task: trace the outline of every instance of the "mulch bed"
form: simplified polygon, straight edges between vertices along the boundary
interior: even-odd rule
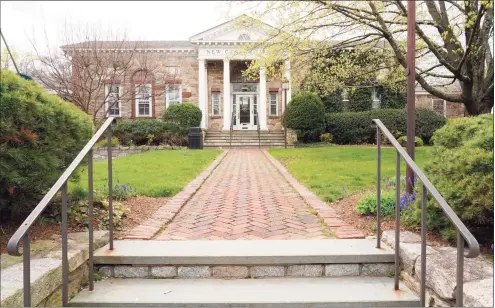
[[[116,231],[115,236],[116,239],[127,230],[130,230],[152,216],[169,198],[162,197],[158,198],[155,198],[140,196],[130,197],[125,201],[122,202],[129,207],[130,211],[123,219],[120,231]],[[38,220],[32,228],[29,233],[31,241],[38,240],[47,240],[61,237],[61,223],[52,224],[42,223]],[[20,220],[19,222],[3,224],[0,228],[0,253],[6,253],[8,241],[22,222]],[[78,224],[75,220],[69,218],[69,232],[76,232],[87,231],[87,228]],[[97,227],[95,223],[95,231]]]

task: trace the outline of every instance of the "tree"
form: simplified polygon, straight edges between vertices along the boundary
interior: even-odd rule
[[[65,100],[70,101],[92,117],[94,122],[111,107],[119,102],[135,100],[136,91],[145,90],[141,93],[150,93],[146,89],[136,88],[132,85],[142,83],[153,83],[157,80],[167,81],[167,84],[173,84],[179,71],[165,69],[164,65],[173,64],[175,68],[179,66],[180,59],[173,59],[163,53],[157,53],[145,52],[151,47],[149,42],[128,40],[125,34],[121,35],[112,35],[90,27],[82,28],[75,30],[71,27],[66,27],[62,38],[63,46],[55,49],[51,48],[47,36],[45,40],[46,48],[44,53],[33,41],[33,46],[38,57],[38,66],[33,76],[46,88],[52,91]],[[155,89],[155,96],[163,95],[162,90]],[[117,93],[108,89],[118,89],[118,99],[116,99]]]
[[[259,26],[259,20],[269,20],[274,22],[273,27],[262,42],[250,44],[249,50],[258,49],[265,57],[257,60],[251,67],[255,72],[261,66],[267,67],[290,58],[292,72],[313,75],[330,88],[341,87],[349,80],[361,76],[367,77],[374,72],[380,72],[378,79],[384,84],[391,85],[405,81],[406,54],[407,9],[403,0],[381,1],[279,1],[257,4],[258,8],[253,11],[253,19],[247,18],[241,25],[254,27]],[[458,1],[454,0],[416,1],[417,10],[416,37],[416,66],[415,78],[418,84],[432,95],[453,102],[464,104],[468,113],[472,115],[489,112],[493,106],[493,52],[490,48],[490,43],[493,37],[493,0]],[[325,56],[333,50],[351,49],[357,54],[373,51],[380,61],[361,66],[352,61],[352,57],[342,57],[338,60],[332,60]],[[320,58],[322,67],[328,67],[326,72],[321,70],[309,70],[314,64],[314,57]],[[451,85],[458,85],[460,91],[452,91]],[[329,67],[327,61],[333,61]]]
[[[14,60],[20,72],[24,74],[31,75],[34,71],[34,67],[35,57],[32,53],[27,53],[20,55],[13,49],[11,47],[12,57],[11,57],[6,48],[3,48],[1,52],[1,68],[7,70],[15,71],[15,67],[13,63]]]

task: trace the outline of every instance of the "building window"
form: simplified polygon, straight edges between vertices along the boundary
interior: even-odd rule
[[[381,99],[376,88],[373,88],[372,91],[372,107],[373,109],[377,109],[380,108]]]
[[[212,92],[212,112],[213,116],[217,116],[220,115],[220,92]]]
[[[180,67],[178,66],[168,66],[167,65],[166,70],[167,77],[175,76],[179,76],[180,74]]]
[[[144,117],[151,116],[152,114],[152,88],[151,84],[142,84],[136,86],[136,102],[137,116],[140,117]]]
[[[444,100],[440,99],[433,99],[432,102],[432,107],[434,111],[443,116],[445,116],[446,109],[445,102]]]
[[[278,93],[274,92],[271,92],[270,95],[270,116],[277,116],[278,112]]]
[[[107,114],[108,116],[117,117],[121,116],[120,108],[121,86],[119,85],[106,85],[105,88],[105,99]]]
[[[182,94],[181,85],[175,84],[170,84],[166,86],[166,108],[167,108],[172,105],[179,104],[181,104],[182,100]]]

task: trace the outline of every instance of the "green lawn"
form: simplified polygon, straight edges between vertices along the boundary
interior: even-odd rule
[[[268,151],[283,164],[292,174],[298,180],[324,200],[331,202],[342,196],[344,187],[348,195],[360,191],[374,188],[376,184],[376,174],[377,170],[376,159],[376,148],[369,146],[333,146],[322,148],[272,149]],[[382,177],[395,177],[395,150],[391,148],[382,148]],[[422,168],[428,155],[429,147],[421,147],[416,149],[416,162]],[[401,175],[405,176],[405,163],[401,160]]]
[[[219,150],[164,150],[162,151],[151,151],[119,158],[113,160],[113,183],[117,185],[117,180],[122,184],[131,185],[137,195],[155,197],[172,196],[179,192],[184,186],[198,175],[222,152]],[[94,162],[94,187],[97,191],[104,188],[108,180],[107,161]],[[78,187],[83,188],[87,190],[87,169],[86,167],[81,170],[81,175],[78,183],[69,183],[69,190],[73,191]]]

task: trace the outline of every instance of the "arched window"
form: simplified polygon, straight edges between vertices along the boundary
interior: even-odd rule
[[[240,35],[238,39],[240,41],[249,41],[250,39],[249,35],[248,35],[244,33]]]
[[[248,64],[245,62],[238,62],[233,65],[231,72],[230,79],[231,83],[258,83],[259,81],[259,76],[255,76],[258,78],[250,79],[249,79],[245,76],[243,76],[242,72],[246,70],[248,68]]]

